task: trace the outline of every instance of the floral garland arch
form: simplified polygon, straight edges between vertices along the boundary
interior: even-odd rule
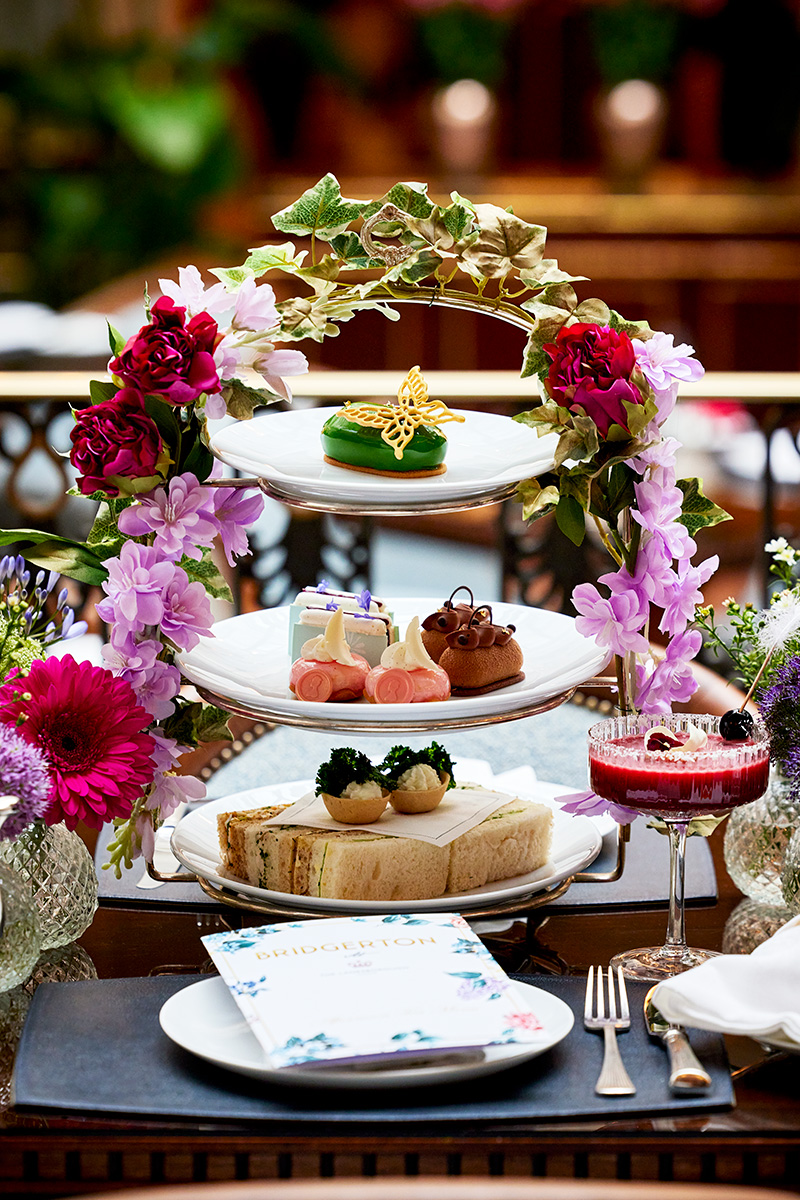
[[[32,564],[102,588],[106,596],[96,608],[111,630],[102,668],[47,658],[26,625],[30,573],[19,557],[5,582],[7,673],[0,689],[0,717],[45,751],[54,782],[48,797],[32,815],[55,821],[117,824],[110,860],[115,868],[152,849],[154,828],[184,799],[198,797],[203,785],[175,772],[184,749],[223,735],[227,713],[183,698],[173,655],[213,633],[209,598],[228,593],[210,550],[219,538],[229,563],[248,551],[245,530],[260,513],[264,498],[217,478],[207,438],[206,418],[250,419],[256,406],[292,398],[285,378],[306,370],[305,355],[285,345],[332,336],[359,311],[376,310],[396,321],[398,301],[466,308],[510,322],[527,333],[521,375],[532,380],[532,408],[515,419],[559,439],[552,471],[521,483],[517,492],[526,520],[553,513],[560,529],[578,546],[592,522],[615,568],[573,594],[578,629],[615,655],[622,711],[663,712],[696,690],[690,665],[703,637],[691,623],[717,558],[693,565],[696,531],[728,517],[703,494],[699,481],[676,479],[676,440],[661,433],[682,382],[703,375],[692,349],[640,322],[627,321],[599,299],[578,300],[573,277],[544,255],[546,230],[492,204],[474,204],[454,191],[444,207],[431,200],[423,183],[399,183],[378,201],[345,199],[330,173],[272,219],[278,232],[310,240],[310,254],[289,241],[255,248],[240,267],[213,269],[216,282],[207,286],[194,266],[180,269],[178,282],[160,279],[161,298],[146,306],[147,323],[127,341],[111,328],[110,382],[93,382],[89,406],[76,411],[71,460],[79,476],[74,491],[100,503],[86,543],[34,530],[1,531],[0,543],[14,546]],[[54,732],[71,698],[88,691],[98,720],[97,694],[113,695],[116,721],[131,746],[127,768],[118,736],[78,768]],[[304,292],[281,302],[262,277],[276,271],[292,278]],[[661,608],[666,650],[655,660],[648,637],[651,606]],[[241,376],[244,369],[261,374],[264,387],[254,388]],[[472,290],[452,286],[459,275]]]

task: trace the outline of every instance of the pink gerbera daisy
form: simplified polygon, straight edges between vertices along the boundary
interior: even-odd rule
[[[51,825],[62,821],[72,830],[80,820],[97,829],[110,819],[130,817],[133,804],[153,779],[155,767],[152,757],[154,740],[144,731],[153,718],[138,704],[131,685],[105,669],[66,656],[34,662],[28,674],[10,679],[0,687],[0,721],[18,725],[18,732],[43,752],[54,780],[45,821]]]

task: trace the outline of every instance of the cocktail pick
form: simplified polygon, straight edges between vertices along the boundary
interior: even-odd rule
[[[776,652],[784,647],[790,638],[800,631],[800,597],[787,590],[764,615],[757,636],[758,642],[766,652],[764,659],[739,709],[728,711],[721,717],[719,727],[722,737],[730,741],[743,741],[752,733],[754,722],[746,707],[767,667]]]

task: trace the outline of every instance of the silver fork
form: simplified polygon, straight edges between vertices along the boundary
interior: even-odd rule
[[[604,1030],[604,1055],[602,1069],[595,1088],[596,1093],[602,1095],[633,1095],[636,1090],[623,1065],[616,1039],[616,1032],[630,1029],[630,1016],[625,982],[622,970],[618,967],[619,1011],[618,1017],[613,970],[608,967],[608,1003],[606,1004],[604,985],[604,972],[602,967],[596,968],[596,988],[595,983],[595,967],[590,967],[587,980],[584,1015],[584,1028],[594,1031]]]

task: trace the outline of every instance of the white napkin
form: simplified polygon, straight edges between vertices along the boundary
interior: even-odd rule
[[[653,998],[656,1006],[667,1019],[680,1024],[719,1032],[744,1035],[769,1040],[771,1036],[785,1037],[800,1044],[800,917],[796,917],[748,955],[721,955],[658,985]]]

